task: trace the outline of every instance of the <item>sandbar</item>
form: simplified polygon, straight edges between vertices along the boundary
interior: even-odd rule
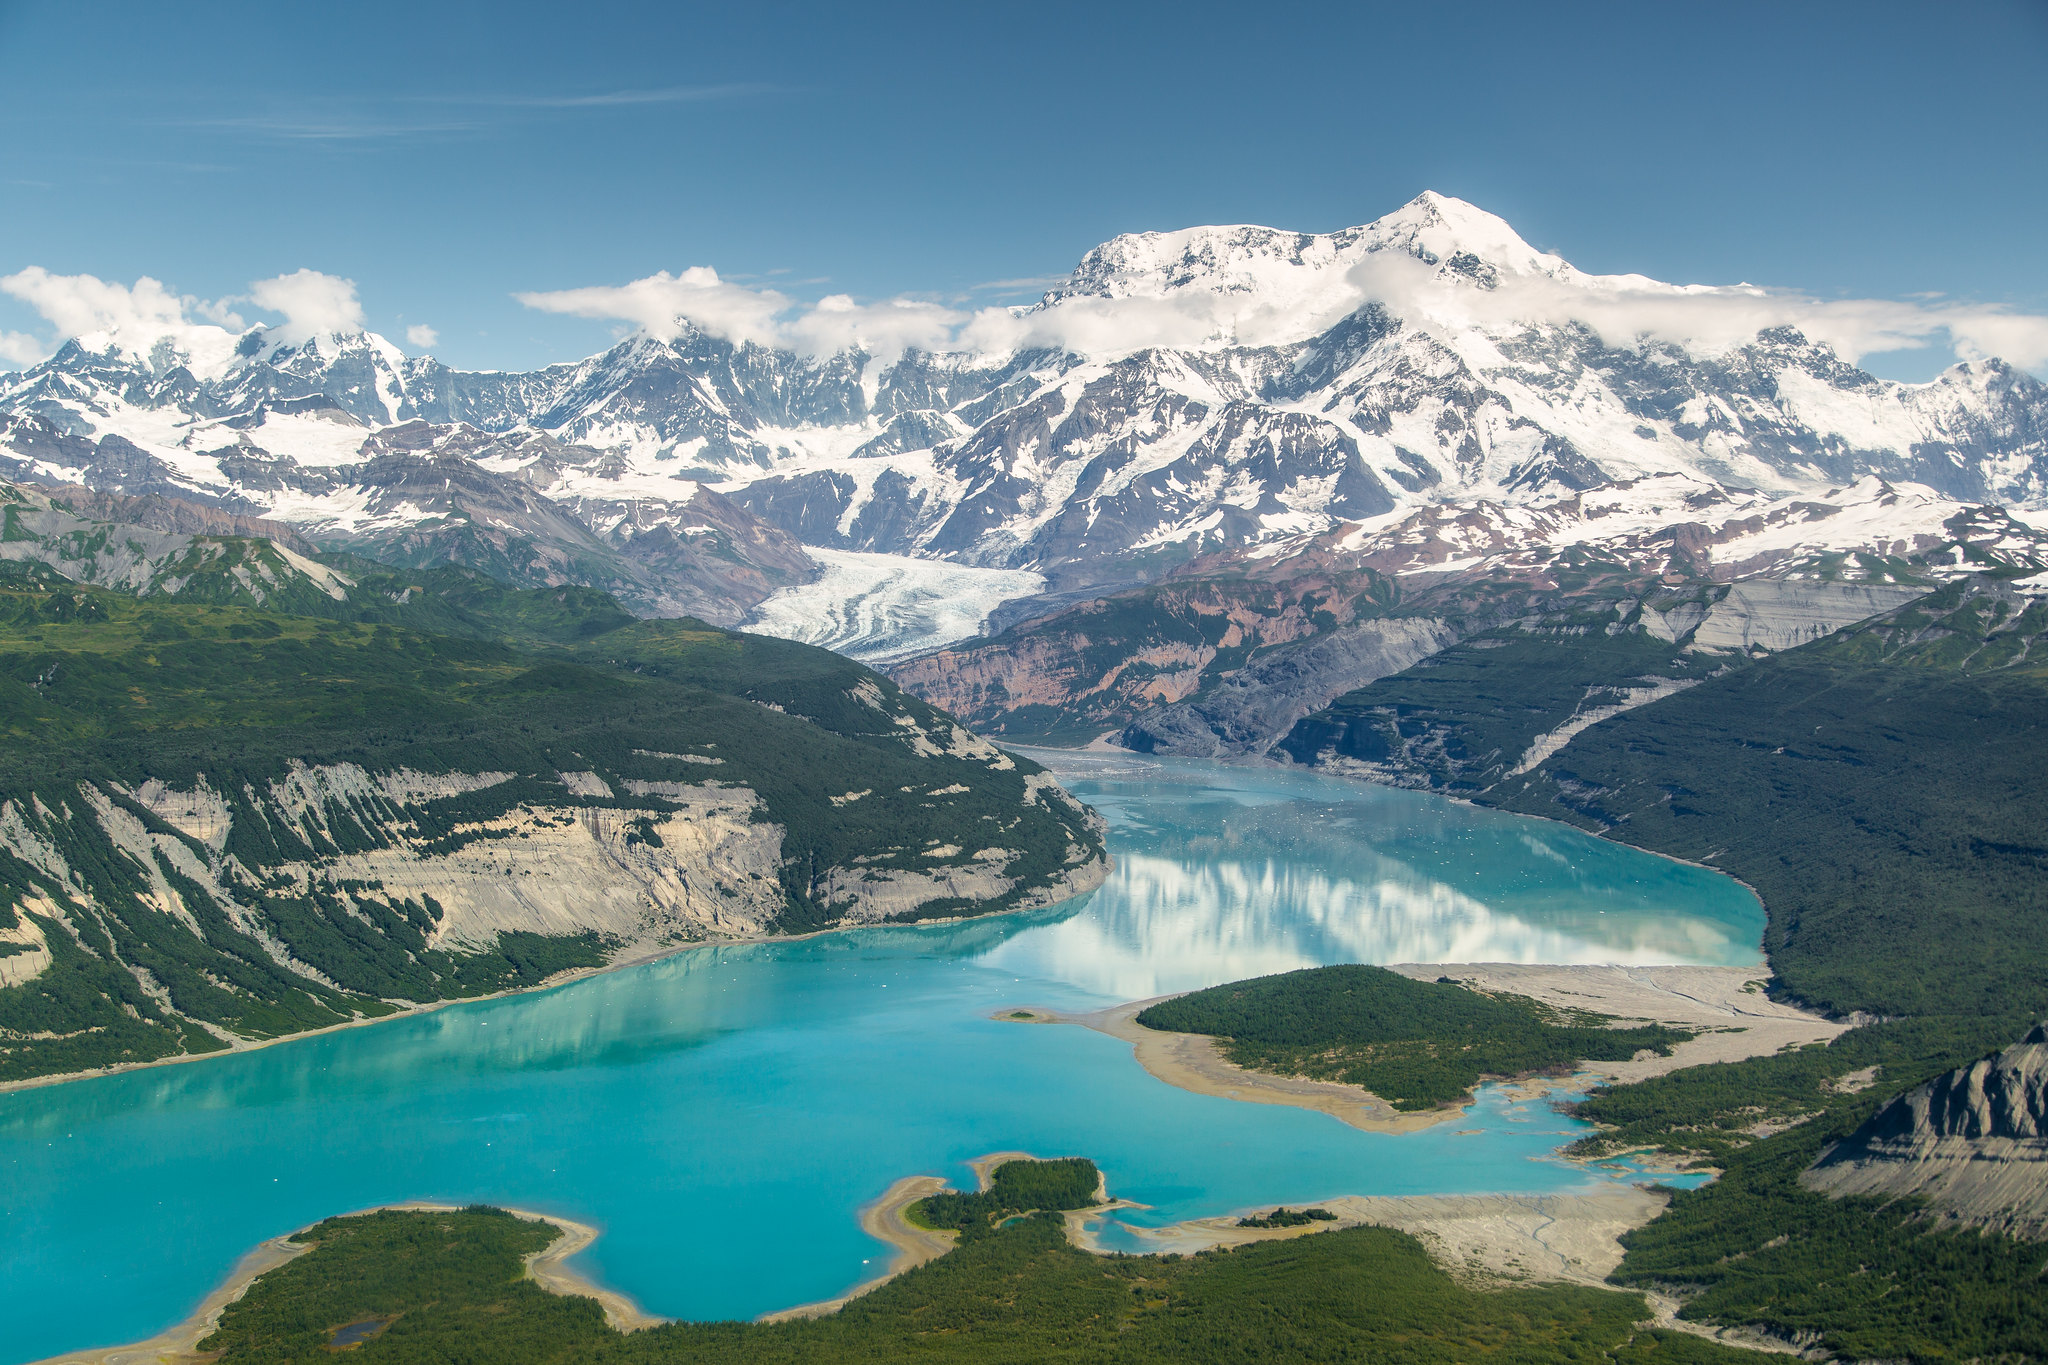
[[[899,1179],[880,1198],[860,1210],[861,1229],[892,1247],[894,1254],[886,1270],[835,1298],[760,1315],[757,1322],[774,1322],[826,1316],[907,1271],[938,1258],[958,1246],[958,1233],[952,1230],[923,1228],[909,1222],[904,1213],[917,1201],[950,1187],[941,1176],[919,1175]],[[967,1162],[975,1177],[977,1189],[985,1192],[990,1188],[995,1168],[1010,1161],[1033,1161],[1045,1159],[1028,1152],[1011,1150],[990,1153]],[[1076,1217],[1094,1217],[1117,1208],[1145,1206],[1108,1198],[1105,1176],[1098,1173],[1097,1206],[1065,1214],[1071,1234],[1079,1229]]]
[[[1047,1010],[998,1012],[994,1017],[1005,1020],[1029,1013],[1030,1021],[1078,1024],[1131,1043],[1140,1066],[1159,1080],[1191,1092],[1252,1103],[1287,1105],[1322,1112],[1363,1131],[1404,1134],[1426,1128],[1464,1113],[1463,1105],[1418,1113],[1402,1113],[1377,1096],[1356,1086],[1249,1071],[1224,1058],[1216,1039],[1207,1035],[1161,1032],[1137,1024],[1135,1014],[1170,995],[1131,1002],[1084,1014],[1063,1014]]]

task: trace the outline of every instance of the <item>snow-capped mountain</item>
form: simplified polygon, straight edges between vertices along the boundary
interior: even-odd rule
[[[1957,365],[1927,385],[1883,382],[1845,362],[1828,345],[1781,326],[1743,332],[1746,293],[1582,273],[1471,204],[1427,193],[1371,225],[1321,236],[1244,226],[1126,235],[1096,248],[1037,304],[965,333],[960,351],[815,356],[730,342],[681,323],[673,340],[639,334],[588,360],[527,373],[459,372],[364,333],[282,343],[261,329],[207,348],[161,342],[145,355],[90,336],[0,384],[0,474],[202,499],[291,522],[319,542],[453,558],[544,581],[572,577],[616,588],[641,608],[738,618],[779,586],[817,576],[800,546],[910,556],[1042,575],[1055,596],[1143,582],[1201,555],[1403,520],[1422,508],[1528,508],[1618,482],[1678,478],[1764,500],[1821,496],[1871,476],[1945,503],[2048,507],[2048,389],[1996,359]],[[1709,323],[1629,333],[1615,321],[1619,298]]]

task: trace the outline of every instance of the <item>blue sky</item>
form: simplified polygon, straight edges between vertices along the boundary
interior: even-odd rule
[[[1,2],[0,275],[30,266],[130,283],[143,274],[200,299],[243,295],[251,281],[307,268],[355,280],[369,326],[394,337],[427,325],[450,364],[519,368],[593,352],[612,338],[610,323],[536,313],[511,297],[704,266],[792,294],[1024,302],[1092,245],[1122,231],[1246,221],[1317,231],[1366,222],[1430,188],[1471,200],[1586,270],[1795,288],[1821,298],[1905,299],[1930,294],[2048,314],[2048,3],[1603,5],[955,5],[59,4]],[[1880,374],[1923,378],[1950,357],[1935,350],[1871,358]],[[52,326],[24,304],[0,297],[0,328],[52,340]]]

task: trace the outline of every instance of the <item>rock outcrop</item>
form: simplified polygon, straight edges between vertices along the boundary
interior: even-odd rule
[[[1849,1138],[1829,1146],[1802,1176],[1803,1185],[1835,1196],[1920,1197],[1943,1220],[2000,1230],[2031,1239],[2048,1239],[2048,1024],[2041,1024],[2011,1048],[1937,1078],[1888,1103]]]
[[[1232,674],[1212,689],[1188,700],[1150,709],[1123,730],[1115,742],[1136,751],[1202,757],[1261,755],[1300,720],[1346,692],[1405,669],[1457,641],[1460,633],[1445,621],[1431,618],[1404,618],[1365,621],[1273,651]]]
[[[1733,583],[1692,631],[1691,643],[1700,648],[1776,652],[1806,644],[1853,624],[1891,610],[1926,594],[1923,587],[1909,585],[1793,580],[1749,580]],[[1646,628],[1650,625],[1652,614],[1644,614]]]

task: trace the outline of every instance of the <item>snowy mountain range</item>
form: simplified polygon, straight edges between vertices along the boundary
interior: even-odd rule
[[[526,373],[457,371],[362,332],[287,343],[261,328],[202,345],[167,337],[145,351],[88,335],[0,384],[0,476],[194,500],[291,523],[311,542],[407,564],[458,561],[522,583],[582,582],[611,589],[638,611],[744,621],[778,592],[907,582],[927,599],[954,568],[985,569],[1048,605],[1150,581],[1207,555],[1380,543],[1401,526],[1457,525],[1503,554],[1568,513],[1583,523],[1611,487],[1679,489],[1670,519],[1697,522],[1696,509],[1854,502],[1855,515],[1801,518],[1805,550],[1847,551],[1932,533],[1970,506],[2048,509],[2048,388],[1992,358],[1957,365],[1926,385],[1881,381],[1751,306],[1759,293],[1582,273],[1469,203],[1427,193],[1368,226],[1322,235],[1237,226],[1127,235],[1096,248],[1037,304],[963,334],[959,349],[811,353],[728,340],[682,319],[668,338],[638,332],[597,357]],[[920,639],[894,621],[891,649]]]

